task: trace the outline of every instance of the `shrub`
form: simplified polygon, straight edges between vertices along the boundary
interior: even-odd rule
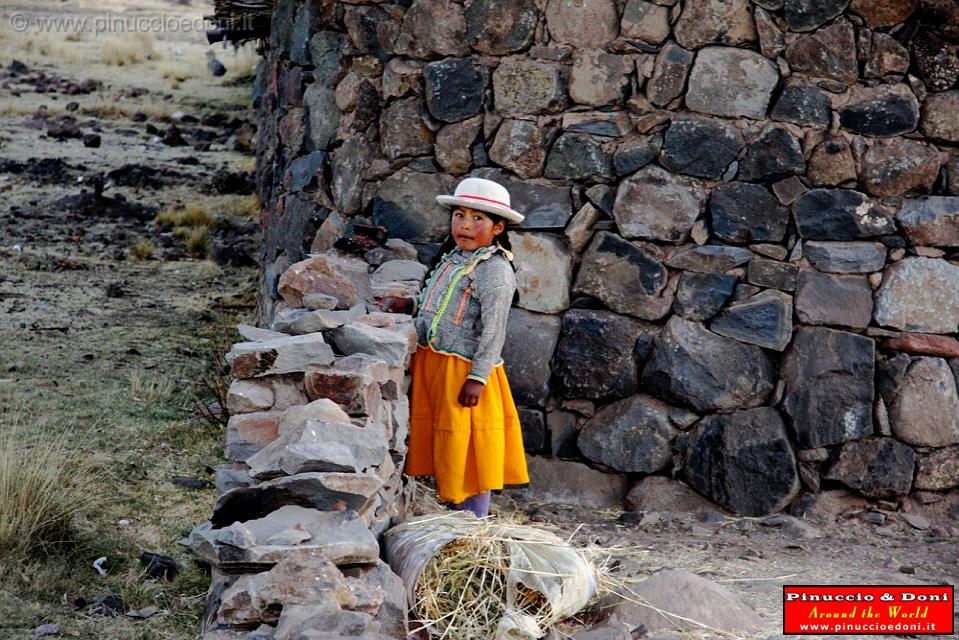
[[[208,246],[208,239],[209,237],[208,228],[204,227],[200,227],[193,230],[187,238],[186,243],[187,252],[191,257],[200,258],[207,256]]]
[[[141,240],[131,246],[130,251],[132,257],[137,260],[148,260],[152,258],[154,254],[154,247],[149,241]]]
[[[45,547],[71,543],[75,519],[89,510],[101,500],[96,491],[97,479],[81,453],[71,445],[70,431],[59,433],[28,431],[24,424],[28,417],[20,410],[0,414],[0,553],[22,555]]]

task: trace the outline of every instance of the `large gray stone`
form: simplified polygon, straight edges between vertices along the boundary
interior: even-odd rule
[[[582,463],[527,455],[527,464],[531,481],[529,487],[525,492],[529,499],[542,502],[583,506],[591,509],[615,507],[619,508],[628,488],[628,481],[621,475],[604,473],[593,469]]]
[[[509,314],[507,334],[502,353],[512,392],[518,404],[528,406],[544,406],[550,390],[549,384],[551,373],[550,363],[559,338],[562,322],[558,316],[534,313],[515,307]]]
[[[623,10],[623,14],[620,24],[620,36],[630,38],[636,38],[650,44],[657,45],[662,43],[670,35],[670,19],[668,7],[663,6],[644,0],[628,0]]]
[[[956,121],[956,112],[959,107],[959,91],[954,90],[931,94],[923,103],[922,119],[921,124],[922,132],[928,137],[946,142],[955,143],[959,142],[959,125]]]
[[[587,4],[576,0],[548,0],[546,11],[546,25],[554,41],[579,47],[590,47],[594,48],[604,46],[616,38],[619,30],[619,13],[614,0],[593,0]]]
[[[680,278],[673,307],[674,311],[688,320],[697,321],[704,321],[714,316],[732,295],[736,285],[737,279],[734,275],[711,273],[702,274],[693,272],[683,272]]]
[[[372,291],[368,274],[369,265],[365,261],[346,255],[334,250],[319,254],[313,254],[307,259],[293,264],[280,276],[277,289],[286,303],[296,308],[305,306],[304,299],[311,295],[320,294],[336,298],[336,309],[349,309],[371,298]]]
[[[836,273],[869,273],[881,270],[885,264],[886,254],[886,246],[877,242],[831,242],[805,241],[803,245],[803,255],[817,270]]]
[[[905,200],[897,218],[912,243],[919,246],[959,247],[959,197],[931,196]]]
[[[878,437],[870,437],[860,440],[844,444],[836,460],[830,467],[825,475],[826,479],[839,481],[851,488],[867,496],[877,498],[891,498],[909,493],[912,483],[915,464],[914,450],[892,438]]]
[[[767,627],[762,618],[726,587],[687,571],[664,569],[655,573],[649,579],[629,587],[632,594],[629,599],[618,604],[613,613],[613,619],[623,622],[631,629],[643,628],[651,637],[674,638],[676,632],[696,633],[706,625],[718,634],[751,638]]]
[[[945,490],[959,486],[959,466],[956,462],[959,458],[959,446],[939,448],[928,453],[921,453],[916,455],[916,473],[913,488],[918,490],[933,491]]]
[[[795,455],[779,413],[772,406],[708,416],[699,422],[689,441],[684,466],[686,478],[690,485],[717,503],[739,514],[750,516],[761,516],[784,509],[796,496],[801,488]]]
[[[330,405],[336,406],[331,399],[322,398],[302,407],[291,408],[284,413],[279,425],[277,439],[246,460],[255,479],[264,479],[309,472],[343,471],[358,472],[383,462],[387,451],[388,434],[375,426],[357,427],[339,415],[328,415],[329,411],[319,414],[314,407],[326,408]]]
[[[631,318],[605,311],[578,309],[571,309],[563,317],[563,323],[553,362],[553,375],[559,390],[564,397],[573,398],[609,399],[621,398],[636,392],[638,387],[637,366],[634,351],[637,340],[643,333],[643,324]]]
[[[437,133],[434,151],[437,163],[447,172],[456,176],[461,176],[469,171],[473,162],[472,150],[482,130],[483,119],[480,115],[465,121],[450,124],[444,127]]]
[[[800,196],[793,205],[793,210],[799,232],[804,239],[821,240],[853,240],[895,233],[895,224],[890,211],[861,192],[847,189],[813,189]]]
[[[789,211],[779,203],[773,195],[764,187],[740,182],[731,182],[717,187],[711,192],[709,206],[713,233],[722,240],[736,244],[746,244],[756,242],[780,242],[784,236],[789,219]]]
[[[493,143],[489,150],[489,158],[497,164],[511,171],[521,178],[526,179],[538,177],[542,171],[546,156],[546,140],[545,131],[533,122],[522,120],[507,120],[500,125]]]
[[[515,59],[502,62],[493,74],[494,103],[498,112],[505,114],[527,115],[558,112],[565,108],[567,99],[566,90],[561,67],[554,63],[522,59]]]
[[[652,76],[647,83],[646,92],[648,99],[656,106],[663,107],[682,95],[685,89],[687,78],[693,63],[694,54],[670,41],[665,44],[657,55]]]
[[[642,373],[643,388],[668,401],[688,404],[700,412],[754,407],[763,404],[775,386],[776,376],[772,361],[759,347],[721,336],[708,330],[702,325],[673,316],[657,340],[653,352]]]
[[[338,568],[317,550],[298,556],[291,556],[283,559],[272,569],[261,573],[242,576],[225,590],[220,598],[220,606],[217,612],[217,621],[221,624],[240,626],[253,625],[260,623],[276,623],[284,606],[300,604],[327,604],[336,608],[351,609],[357,599],[351,592],[346,580]]]
[[[749,0],[701,0],[697,2],[686,3],[674,30],[677,43],[688,49],[696,49],[712,43],[734,46],[739,46],[757,40],[757,35]]]
[[[509,232],[509,238],[515,252],[516,280],[519,297],[518,305],[525,309],[542,313],[558,313],[569,307],[569,291],[572,278],[572,256],[559,235],[544,233],[527,233]]]
[[[890,140],[878,141],[868,149],[864,155],[860,172],[860,179],[869,194],[878,197],[891,197],[914,191],[925,193],[930,192],[939,176],[941,163],[939,151],[934,146],[902,138],[894,138]]]
[[[784,126],[774,125],[767,128],[749,147],[746,155],[740,164],[738,178],[747,181],[755,181],[766,179],[780,178],[790,175],[800,175],[805,172],[806,164],[799,142]]]
[[[719,245],[685,245],[678,248],[666,261],[666,266],[701,273],[721,273],[750,261],[754,255],[750,250],[742,247],[735,247]]]
[[[794,291],[798,274],[798,267],[792,264],[769,259],[755,259],[749,262],[747,270],[747,279],[750,284],[784,291]]]
[[[764,118],[771,94],[779,81],[779,74],[775,65],[760,54],[743,49],[711,46],[700,50],[693,65],[689,80],[689,89],[686,95],[686,106],[692,110],[715,115],[731,117],[743,116],[758,119]]]
[[[889,419],[893,434],[900,440],[913,445],[927,447],[942,447],[959,444],[959,397],[957,393],[955,376],[945,359],[930,357],[918,357],[910,364],[892,400],[889,410]]]
[[[267,570],[286,557],[299,557],[319,551],[336,564],[372,563],[379,560],[379,546],[374,536],[353,511],[338,511],[326,512],[294,505],[286,505],[262,518],[236,522],[226,527],[216,529],[205,523],[195,528],[186,541],[187,545],[204,560],[226,572],[253,572]],[[299,530],[299,539],[273,537],[290,530]]]
[[[772,119],[785,121],[800,125],[820,127],[827,127],[831,120],[831,105],[828,97],[824,91],[813,85],[792,85],[784,88],[777,99],[770,113]]]
[[[421,242],[438,242],[449,232],[450,217],[449,210],[435,201],[435,196],[444,193],[448,193],[448,186],[441,175],[402,170],[389,176],[381,183],[372,201],[372,213],[374,223],[388,228],[391,236],[407,240]]]
[[[629,83],[628,75],[633,68],[632,61],[625,56],[607,53],[601,50],[583,50],[574,55],[569,87],[570,96],[575,103],[598,107],[621,103]]]
[[[402,367],[406,365],[409,356],[415,348],[416,338],[415,328],[409,323],[398,324],[391,327],[377,327],[358,321],[331,331],[329,335],[332,342],[342,354],[348,355],[363,353],[379,357],[394,367]]]
[[[911,132],[916,128],[919,120],[919,105],[917,99],[907,85],[883,85],[873,88],[857,88],[847,105],[840,109],[840,121],[843,128],[858,134],[877,137],[889,137]]]
[[[416,58],[422,58],[446,56],[466,56],[469,52],[466,23],[462,5],[451,0],[415,0],[405,13],[401,29],[395,43],[396,52]]]
[[[391,161],[403,156],[420,156],[432,153],[434,136],[422,118],[423,102],[417,95],[395,101],[385,108],[380,119],[381,142],[384,155]]]
[[[315,71],[314,76],[315,80],[314,84],[318,84],[331,88],[335,87],[346,73],[346,66],[344,62],[344,52],[348,47],[348,39],[346,34],[332,31],[319,31],[310,38],[309,45],[310,55]]]
[[[624,509],[631,511],[638,511],[694,513],[698,513],[704,510],[716,510],[721,509],[682,482],[659,475],[645,476],[631,488],[624,501]]]
[[[354,215],[360,211],[362,204],[362,194],[364,183],[362,176],[369,159],[373,152],[369,141],[360,134],[349,138],[334,152],[333,169],[331,188],[334,204],[339,211],[346,215]]]
[[[789,417],[798,443],[804,450],[854,440],[873,433],[875,343],[868,337],[826,328],[799,327],[782,365],[782,375],[786,385],[782,408]]]
[[[624,473],[655,473],[667,467],[672,461],[672,442],[678,432],[678,427],[671,418],[676,409],[650,396],[635,395],[604,407],[584,424],[577,441],[580,451],[592,461]],[[681,411],[684,417],[687,412]]]
[[[304,371],[309,367],[331,364],[334,359],[332,349],[323,339],[322,334],[310,334],[301,336],[292,336],[257,342],[246,342],[234,344],[225,357],[231,368],[232,375],[239,378],[245,378]]]
[[[320,150],[327,150],[335,138],[339,125],[341,113],[336,103],[334,89],[317,82],[310,85],[304,93],[303,101],[308,110],[309,118],[309,135],[315,149]]]
[[[858,76],[858,67],[855,43],[855,31],[852,25],[844,20],[839,20],[832,24],[809,34],[805,34],[794,40],[787,46],[785,53],[786,59],[792,69],[807,75],[823,77],[846,83],[854,83]]]
[[[665,134],[660,160],[661,164],[668,170],[703,178],[718,179],[725,173],[729,164],[735,160],[744,143],[743,136],[737,128],[719,119],[688,116],[682,116],[674,119]]]
[[[629,239],[639,238],[657,240],[679,244],[685,241],[693,223],[702,211],[706,195],[705,189],[698,181],[674,175],[659,167],[651,165],[640,170],[622,182],[618,188],[613,210],[613,216],[622,235]]]
[[[673,289],[668,286],[668,272],[660,262],[637,246],[609,232],[602,231],[597,233],[583,257],[573,291],[597,298],[613,311],[634,316],[644,320],[657,320],[668,314],[673,298]]]
[[[886,268],[882,284],[876,293],[874,319],[880,325],[910,331],[929,333],[955,333],[959,327],[959,267],[944,260],[917,257],[904,259]]]
[[[708,326],[714,332],[743,342],[778,351],[784,351],[792,336],[792,321],[793,301],[792,297],[780,291],[769,289],[745,300],[734,303],[721,312]]]
[[[784,0],[784,12],[785,18],[791,30],[796,31],[809,31],[814,29],[841,14],[848,4],[850,0]]]
[[[264,517],[286,505],[295,505],[321,511],[338,511],[346,508],[362,514],[367,511],[373,498],[383,485],[383,480],[375,474],[365,473],[323,472],[311,472],[290,476],[285,476],[253,485],[236,487],[222,494],[215,503],[211,520],[214,527],[222,527],[254,518]]]
[[[872,317],[873,307],[872,290],[865,275],[838,275],[823,273],[814,269],[801,269],[798,277],[795,303],[797,316],[802,323],[816,325],[834,325],[861,329],[867,327]]]
[[[469,43],[477,51],[492,55],[502,55],[525,49],[532,42],[539,15],[535,0],[473,0],[466,4],[465,14]]]
[[[469,57],[462,59],[446,59],[428,64],[424,70],[426,98],[430,113],[436,118],[445,122],[454,122],[466,119],[479,113],[482,108],[487,76],[484,70],[477,68]]]
[[[547,178],[563,180],[580,181],[594,181],[613,177],[611,158],[600,143],[591,136],[572,133],[563,133],[554,143],[549,153],[544,172]]]

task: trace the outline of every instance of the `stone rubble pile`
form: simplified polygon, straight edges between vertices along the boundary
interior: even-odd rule
[[[301,264],[306,252],[322,253],[355,224],[378,224],[416,249],[405,258],[426,264],[449,227],[448,211],[433,200],[467,174],[501,181],[527,219],[509,234],[518,262],[519,306],[512,312],[504,355],[531,457],[534,497],[618,507],[631,487],[653,473],[681,479],[715,503],[745,515],[764,515],[826,490],[847,489],[894,503],[915,490],[949,492],[959,487],[959,339],[959,7],[943,0],[414,0],[410,2],[278,0],[266,55],[259,66],[255,99],[258,110],[257,183],[263,210],[263,268],[257,321],[297,333],[318,327],[338,350],[375,343],[377,356],[392,364],[402,351],[399,336],[351,317],[353,301],[367,294],[346,263]],[[338,298],[334,308],[321,297],[298,301],[296,311],[276,307],[292,287],[335,269],[340,273],[320,294]],[[291,356],[269,358],[253,349],[241,356],[243,366],[285,375]],[[277,416],[267,416],[260,429],[246,427],[233,446],[258,445]],[[347,386],[356,408],[368,401],[358,372]],[[416,281],[412,262],[389,276],[396,283]],[[318,352],[306,332],[294,350]],[[373,278],[371,292],[380,295],[386,284]],[[297,461],[270,461],[272,471]]]
[[[213,579],[207,602],[203,640],[284,640],[354,638],[406,638],[407,606],[404,585],[381,558],[380,537],[390,527],[405,519],[412,495],[412,485],[402,478],[409,421],[407,364],[416,344],[411,316],[377,312],[375,298],[420,290],[426,267],[408,258],[416,253],[406,242],[393,241],[374,255],[393,254],[374,268],[362,258],[333,248],[292,265],[278,279],[283,298],[269,329],[240,325],[243,342],[234,344],[227,356],[233,378],[227,397],[229,414],[224,453],[229,462],[217,470],[219,496],[209,522],[197,526],[184,543],[213,568]]]

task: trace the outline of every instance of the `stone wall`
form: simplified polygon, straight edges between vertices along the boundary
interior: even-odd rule
[[[233,378],[227,396],[229,414],[224,453],[229,462],[217,468],[218,497],[210,521],[197,526],[184,543],[212,567],[212,582],[205,609],[203,640],[293,640],[308,637],[406,638],[407,595],[401,579],[382,561],[379,539],[387,529],[405,519],[414,487],[400,475],[405,457],[409,419],[407,366],[416,342],[410,316],[380,313],[369,304],[375,291],[401,292],[419,287],[426,268],[413,260],[391,260],[370,275],[368,263],[335,249],[292,265],[281,277],[280,289],[289,307],[275,315],[272,330],[240,325],[244,341],[234,345],[227,356]],[[390,246],[415,257],[415,248],[395,240]]]
[[[385,226],[391,236],[412,243],[425,263],[448,229],[448,212],[432,200],[466,174],[487,177],[506,184],[527,220],[511,233],[520,292],[504,354],[540,487],[551,472],[582,484],[582,494],[617,504],[632,484],[654,473],[680,477],[708,498],[740,514],[759,515],[785,507],[803,493],[840,485],[880,499],[959,486],[959,341],[959,88],[959,6],[948,0],[420,0],[396,2],[278,0],[266,57],[259,66],[257,172],[264,236],[258,323],[265,327],[288,307],[277,290],[280,274],[311,252],[323,252],[358,222]],[[366,259],[376,266],[391,255],[379,245]],[[564,486],[553,498],[575,501],[578,491]]]

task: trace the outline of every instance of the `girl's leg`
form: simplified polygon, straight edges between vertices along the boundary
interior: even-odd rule
[[[489,515],[489,510],[491,495],[491,491],[486,492],[472,496],[461,502],[452,506],[453,510],[472,511],[479,519]]]

